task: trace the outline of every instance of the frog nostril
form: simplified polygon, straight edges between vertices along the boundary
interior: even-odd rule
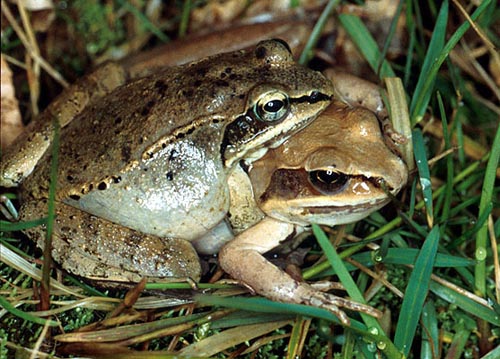
[[[311,102],[317,102],[320,95],[321,94],[317,91],[312,91],[310,95]]]
[[[309,103],[314,104],[312,103],[317,103],[323,101],[331,101],[331,97],[319,91],[315,90],[314,90],[309,94],[308,99]]]

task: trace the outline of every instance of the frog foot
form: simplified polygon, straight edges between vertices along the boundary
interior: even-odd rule
[[[323,292],[307,285],[302,285],[301,282],[297,291],[298,303],[301,303],[328,310],[338,317],[343,324],[347,326],[350,326],[350,321],[344,311],[339,308],[343,308],[358,312],[362,312],[379,319],[383,314],[378,310],[370,306],[356,302],[328,293]]]
[[[275,220],[270,218],[266,218],[258,224],[241,233],[232,241],[225,245],[219,253],[219,263],[224,271],[253,289],[257,293],[273,300],[314,306],[328,310],[338,317],[343,324],[348,326],[350,322],[349,318],[340,308],[363,312],[380,318],[381,312],[369,306],[351,301],[316,289],[312,286],[304,282],[296,280],[264,258],[262,254],[275,247],[283,240],[296,234],[295,225]]]
[[[358,312],[362,312],[374,317],[379,318],[382,316],[382,312],[370,306],[356,302],[351,300],[326,293],[331,290],[344,290],[345,292],[345,287],[340,282],[324,281],[316,281],[318,282],[309,283],[310,286],[317,291],[321,291],[330,297],[335,297],[339,307],[343,307]]]

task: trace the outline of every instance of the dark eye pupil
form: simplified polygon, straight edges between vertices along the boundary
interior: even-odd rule
[[[326,183],[332,183],[338,180],[341,175],[330,170],[326,170],[328,171],[316,171],[316,175],[319,181]]]
[[[289,101],[287,95],[284,93],[276,91],[277,92],[269,92],[264,94],[255,104],[253,111],[259,120],[266,122],[272,123],[276,123],[286,118],[289,112]]]
[[[327,194],[334,194],[343,190],[349,179],[349,177],[344,174],[340,173],[330,170],[319,170],[317,171],[311,171],[309,174],[309,178],[310,182],[316,189],[322,193]]]
[[[283,101],[279,100],[273,100],[268,102],[264,105],[264,109],[266,112],[270,112],[275,113],[279,111],[284,105]]]

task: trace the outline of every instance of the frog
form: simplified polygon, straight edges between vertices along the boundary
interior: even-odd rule
[[[224,220],[230,203],[227,178],[240,161],[251,163],[311,122],[331,101],[334,91],[332,84],[322,74],[299,65],[294,61],[287,44],[280,40],[266,40],[249,49],[220,54],[181,66],[164,68],[160,72],[126,82],[85,107],[61,129],[52,256],[66,270],[92,280],[116,283],[137,282],[144,276],[157,279],[188,278],[199,280],[201,272],[197,254],[191,243]],[[19,192],[21,201],[20,220],[29,220],[43,216],[47,212],[48,182],[52,154],[47,149],[30,174],[22,181]],[[43,227],[36,227],[25,232],[42,247],[45,235]]]
[[[217,31],[208,33],[194,34],[187,38],[178,39],[146,51],[132,54],[124,58],[106,62],[79,79],[63,92],[33,121],[29,125],[14,144],[4,150],[0,164],[0,187],[18,187],[23,180],[30,174],[53,140],[53,121],[55,120],[62,129],[87,107],[96,102],[118,87],[132,80],[159,72],[164,68],[181,65],[223,52],[252,48],[260,41],[271,38],[285,39],[291,50],[295,53],[304,45],[308,31],[308,26],[301,21],[288,21],[243,25],[229,30]],[[235,43],[235,36],[239,38]]]
[[[245,260],[233,261],[234,248],[231,243],[236,233],[236,241],[244,242],[250,232],[258,237],[264,233],[283,239],[282,232],[286,232],[288,223],[292,223],[297,233],[308,228],[310,222],[323,223],[312,216],[301,219],[300,215],[292,220],[284,205],[273,210],[277,203],[287,202],[278,200],[283,193],[274,191],[272,186],[263,187],[262,183],[276,183],[276,174],[281,170],[290,171],[288,162],[277,160],[286,158],[279,148],[269,148],[262,160],[244,162],[244,167],[251,167],[250,172],[237,165],[228,178],[231,203],[230,216],[190,243],[181,238],[161,238],[135,231],[70,207],[58,214],[56,231],[60,232],[54,238],[53,256],[65,269],[101,283],[118,283],[137,282],[145,275],[151,282],[177,276],[197,279],[200,275],[197,252],[208,254],[219,252],[225,269],[235,278],[246,284],[258,293],[276,300],[301,302],[300,292],[289,297],[276,295],[273,289],[266,288],[276,277],[284,287],[295,288],[296,282],[280,274],[275,277],[276,270],[270,269],[270,276],[260,276],[264,283],[263,290],[247,276],[238,274],[247,271],[252,274],[251,262]],[[379,312],[370,307],[318,291],[311,286],[300,284],[301,292],[310,294],[310,299],[302,303],[324,307],[338,316],[347,325],[349,320],[339,306],[379,316]],[[327,128],[334,122],[342,121],[342,116],[332,114],[333,108],[343,104],[336,101],[314,123]],[[302,143],[300,135],[308,143],[323,138],[322,132],[313,126],[311,132],[300,132],[292,136],[286,143]],[[360,206],[357,219],[379,208],[366,203],[352,201],[353,207]],[[296,177],[295,182],[305,188],[312,186],[307,176],[295,176],[292,170],[287,177]],[[347,86],[349,91],[362,89],[361,94],[355,101],[366,98],[366,84]],[[90,230],[81,235],[72,223],[75,217],[81,220],[82,216],[87,216],[78,224]],[[322,152],[321,147],[328,143],[328,138],[320,141],[319,149],[306,146],[307,151]],[[330,211],[331,217],[342,218],[346,213],[337,208]],[[302,153],[304,161],[297,161],[295,167],[305,166],[306,160],[313,152]],[[324,174],[330,172],[329,168],[326,172],[318,170],[314,172],[318,180],[325,180]],[[336,96],[344,81],[341,76],[336,76]],[[242,204],[236,198],[246,191],[248,195]],[[226,267],[232,261],[242,269]],[[361,140],[360,147],[352,148],[352,156],[356,156],[357,148],[363,148]],[[272,239],[267,248],[272,248],[277,241]],[[275,226],[277,231],[271,231],[268,222]],[[251,252],[249,258],[253,258],[256,254]],[[227,249],[220,250],[228,242]],[[341,135],[336,141],[342,143]],[[262,181],[262,177],[267,177],[268,181]],[[106,243],[95,239],[106,239]],[[262,267],[268,269],[269,262]],[[328,160],[324,166],[331,166]],[[254,193],[252,181],[256,184]],[[397,192],[397,185],[391,192]],[[255,193],[260,193],[255,201]],[[268,211],[272,216],[267,215],[264,211]],[[286,231],[280,231],[283,225]],[[237,215],[243,211],[244,216]],[[252,251],[256,248],[248,246]],[[397,161],[397,167],[402,165]],[[349,112],[345,109],[341,113]],[[137,268],[131,270],[126,267]]]
[[[278,246],[284,241],[309,229],[311,224],[331,226],[359,221],[388,203],[406,184],[408,177],[407,167],[400,154],[386,145],[386,136],[381,130],[380,121],[374,112],[366,108],[352,105],[335,99],[328,108],[311,124],[257,161],[246,171],[234,172],[231,189],[232,201],[229,218],[236,236],[219,250],[219,263],[222,269],[232,277],[240,281],[257,293],[273,300],[310,305],[326,309],[335,314],[345,326],[351,322],[341,307],[380,317],[381,313],[375,309],[323,291],[284,272],[265,258],[263,254]]]

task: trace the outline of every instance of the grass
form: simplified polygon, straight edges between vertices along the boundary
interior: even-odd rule
[[[459,1],[425,2],[402,1],[395,14],[404,17],[402,27],[396,17],[390,20],[388,39],[398,39],[401,31],[407,32],[407,39],[395,52],[388,40],[381,43],[365,17],[345,11],[335,1],[329,2],[342,29],[359,49],[367,65],[363,74],[383,86],[385,78],[397,76],[402,79],[402,86],[389,82],[387,101],[392,116],[409,118],[413,143],[415,166],[407,186],[389,206],[358,223],[333,229],[313,227],[317,240],[306,241],[309,251],[301,271],[307,280],[340,279],[350,297],[367,302],[385,312],[381,320],[350,312],[352,328],[342,327],[331,313],[317,308],[273,302],[263,298],[247,296],[243,289],[233,284],[210,284],[210,275],[217,276],[216,265],[198,287],[216,295],[197,296],[197,305],[178,302],[192,295],[190,283],[166,285],[178,291],[171,299],[141,295],[141,287],[128,291],[102,290],[56,270],[50,271],[50,306],[40,311],[38,291],[43,275],[34,246],[17,233],[23,224],[1,222],[1,272],[4,279],[0,292],[1,356],[13,356],[14,352],[27,353],[30,347],[53,353],[55,342],[59,343],[55,357],[92,351],[95,356],[113,353],[113,357],[173,357],[167,351],[194,357],[246,358],[316,357],[375,358],[379,354],[388,358],[462,358],[477,355],[493,358],[498,354],[500,342],[500,271],[497,242],[500,235],[498,169],[500,147],[498,79],[500,34],[495,33],[494,22],[500,18],[500,10],[494,1],[482,1],[478,7],[463,8]],[[134,41],[140,38],[142,44],[164,41],[189,32],[188,15],[197,2],[188,2],[177,8],[165,8],[157,18],[124,0],[112,4],[113,8],[89,8],[83,5],[58,13],[57,28],[66,27],[69,38],[37,43],[48,62],[43,68],[59,69],[63,76],[38,84],[53,90],[60,78],[72,79],[117,50],[132,49]],[[24,44],[9,27],[2,38],[2,51],[23,63],[25,52],[32,53],[35,47]],[[310,41],[311,46],[324,46],[328,38],[317,29]],[[344,66],[341,52],[324,62]],[[29,103],[32,93],[19,91],[22,103]],[[313,47],[308,47],[302,61],[309,62]],[[105,34],[96,42],[92,28]],[[19,79],[26,75],[23,69],[14,68]],[[342,45],[343,33],[337,34],[337,45]],[[36,102],[48,102],[51,98],[40,98]],[[322,20],[332,10],[326,7]]]

